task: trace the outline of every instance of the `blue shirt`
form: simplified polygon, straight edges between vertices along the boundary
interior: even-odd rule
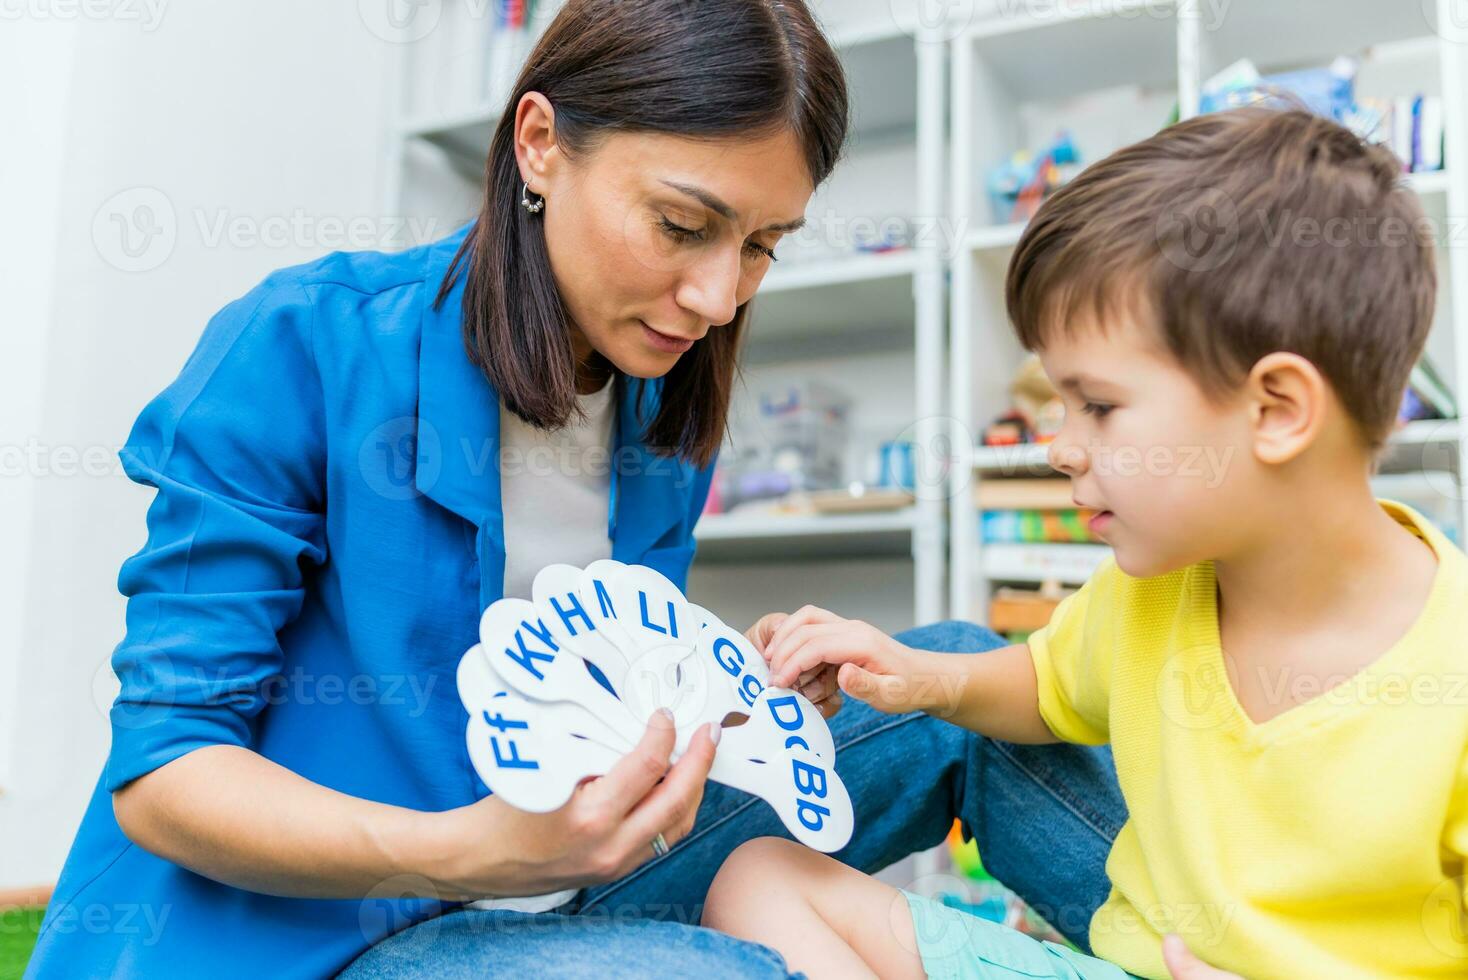
[[[143,409],[120,455],[129,478],[158,489],[147,515],[148,542],[120,568],[119,589],[127,596],[126,633],[112,660],[123,687],[111,711],[112,747],[46,915],[27,976],[329,976],[374,942],[446,907],[436,902],[399,898],[406,884],[389,880],[368,900],[291,899],[251,893],[197,875],[129,843],[113,817],[110,792],[194,749],[222,743],[247,747],[310,780],[360,798],[431,812],[467,805],[487,794],[468,759],[454,672],[461,654],[476,641],[480,611],[501,596],[505,554],[498,470],[498,394],[468,359],[461,332],[462,281],[437,310],[433,300],[467,228],[435,244],[396,254],[338,254],[276,273],[214,317],[176,380]],[[656,407],[661,384],[627,384],[618,416],[610,529],[615,559],[654,566],[683,587],[694,550],[692,532],[708,492],[711,469],[650,454],[639,436]]]

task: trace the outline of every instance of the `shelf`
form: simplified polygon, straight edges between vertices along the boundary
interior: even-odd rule
[[[1454,472],[1459,470],[1459,443],[1461,428],[1460,420],[1426,420],[1412,423],[1396,434],[1378,460],[1378,474],[1409,474],[1442,471]]]
[[[1450,173],[1445,170],[1404,174],[1406,185],[1423,197],[1447,193],[1450,181]]]
[[[1009,446],[979,446],[974,449],[973,466],[979,474],[997,476],[1021,476],[1036,477],[1053,475],[1055,471],[1048,465],[1048,444],[1027,443]]]
[[[1015,246],[1026,228],[1026,223],[1018,222],[1009,224],[984,226],[976,228],[967,235],[965,242],[969,251],[999,251],[1011,249]]]
[[[914,275],[924,258],[916,250],[881,254],[855,255],[835,260],[792,264],[788,268],[771,271],[751,304],[752,320],[750,342],[782,341],[794,338],[829,337],[834,334],[879,333],[905,336],[909,345],[915,320]]]
[[[759,290],[760,296],[910,276],[917,270],[922,254],[914,249],[883,253],[854,253],[848,256],[826,260],[789,262],[788,266],[778,266],[769,272]]]
[[[908,28],[889,15],[845,24],[827,31],[832,45],[843,55],[848,55],[856,49],[871,45],[878,45],[902,40],[911,46],[914,37]]]
[[[1175,4],[1158,0],[1119,0],[1103,4],[1090,3],[1069,7],[1059,4],[1020,4],[1025,14],[977,20],[966,35],[979,58],[1001,79],[1014,96],[1027,102],[1039,102],[1131,84],[1152,87],[1172,85],[1176,77],[1177,39]]]
[[[859,152],[865,147],[915,140],[917,111],[917,58],[914,39],[889,20],[885,25],[876,23],[847,32],[837,43],[848,77],[852,122],[849,152]],[[481,168],[488,153],[489,143],[505,105],[495,101],[452,114],[409,118],[399,128],[405,138],[423,140],[441,147],[458,160]]]
[[[911,556],[918,513],[917,508],[907,508],[899,511],[873,514],[837,515],[806,515],[732,514],[710,515],[699,522],[695,532],[698,562],[805,561],[836,558]]]
[[[1436,25],[1432,2],[1383,3],[1379,0],[1293,0],[1288,4],[1273,0],[1230,0],[1225,16],[1211,15],[1206,4],[1200,12],[1209,67],[1218,68],[1246,56],[1266,73],[1276,68],[1327,63],[1336,56],[1360,53],[1372,47],[1434,36]]]
[[[914,38],[889,25],[889,29],[851,34],[838,50],[848,79],[851,112],[851,151],[858,152],[868,146],[914,141],[916,132],[918,69]]]
[[[1030,443],[1010,446],[978,446],[973,450],[973,469],[982,476],[999,477],[1042,477],[1056,473],[1048,464],[1048,445]],[[1386,452],[1392,454],[1411,447],[1421,447],[1454,444],[1459,440],[1460,428],[1459,420],[1423,420],[1410,423],[1392,436]]]
[[[1034,584],[1052,580],[1068,585],[1082,585],[1111,553],[1109,546],[1099,544],[986,544],[981,547],[980,556],[984,576],[992,582],[1008,582]]]
[[[426,116],[406,120],[399,128],[405,139],[418,139],[439,147],[456,160],[482,169],[494,128],[498,123],[503,107],[499,105],[485,105],[450,115],[430,117]]]
[[[1391,441],[1392,445],[1404,446],[1449,443],[1458,441],[1460,434],[1460,420],[1454,419],[1445,420],[1424,420],[1411,422],[1393,434]]]
[[[980,225],[973,228],[964,238],[965,246],[971,253],[1000,253],[1009,251],[1015,247],[1027,226],[1025,221],[1000,225]],[[1446,170],[1404,174],[1403,179],[1407,186],[1424,198],[1432,199],[1447,193],[1451,180],[1450,172]]]

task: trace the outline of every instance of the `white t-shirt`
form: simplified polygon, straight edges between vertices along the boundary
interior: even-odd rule
[[[587,420],[552,433],[536,429],[501,407],[500,468],[506,554],[503,596],[530,599],[534,576],[547,564],[564,563],[582,567],[596,560],[611,558],[612,548],[608,532],[610,479],[613,453],[612,436],[616,414],[613,399],[615,384],[610,381],[599,391],[576,399]]]
[[[611,558],[612,548],[608,532],[610,480],[614,448],[612,441],[616,411],[613,396],[616,385],[610,381],[600,391],[576,398],[587,420],[552,433],[536,429],[501,407],[500,412],[500,473],[506,556],[503,596],[530,599],[534,576],[547,564],[564,563],[582,567],[598,559]],[[484,900],[470,903],[475,908],[541,912],[560,907],[576,895],[575,889],[548,895]]]

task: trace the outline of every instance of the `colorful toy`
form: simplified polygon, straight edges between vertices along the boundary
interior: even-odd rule
[[[1001,224],[1027,221],[1033,216],[1046,196],[1067,182],[1080,168],[1080,155],[1068,131],[1062,131],[1036,158],[1023,151],[1018,152],[1007,162],[992,169],[988,179],[988,189],[995,220]]]

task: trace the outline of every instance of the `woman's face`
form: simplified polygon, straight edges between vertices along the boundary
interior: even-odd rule
[[[774,261],[770,254],[783,236],[799,228],[814,189],[797,139],[787,132],[757,138],[710,141],[655,134],[615,133],[573,160],[560,151],[541,128],[539,147],[534,135],[550,106],[522,102],[518,129],[521,168],[533,191],[547,198],[542,214],[519,219],[544,221],[552,269],[573,322],[573,342],[581,359],[597,351],[622,372],[637,378],[661,377],[698,341],[733,320],[738,308],[752,297]]]

